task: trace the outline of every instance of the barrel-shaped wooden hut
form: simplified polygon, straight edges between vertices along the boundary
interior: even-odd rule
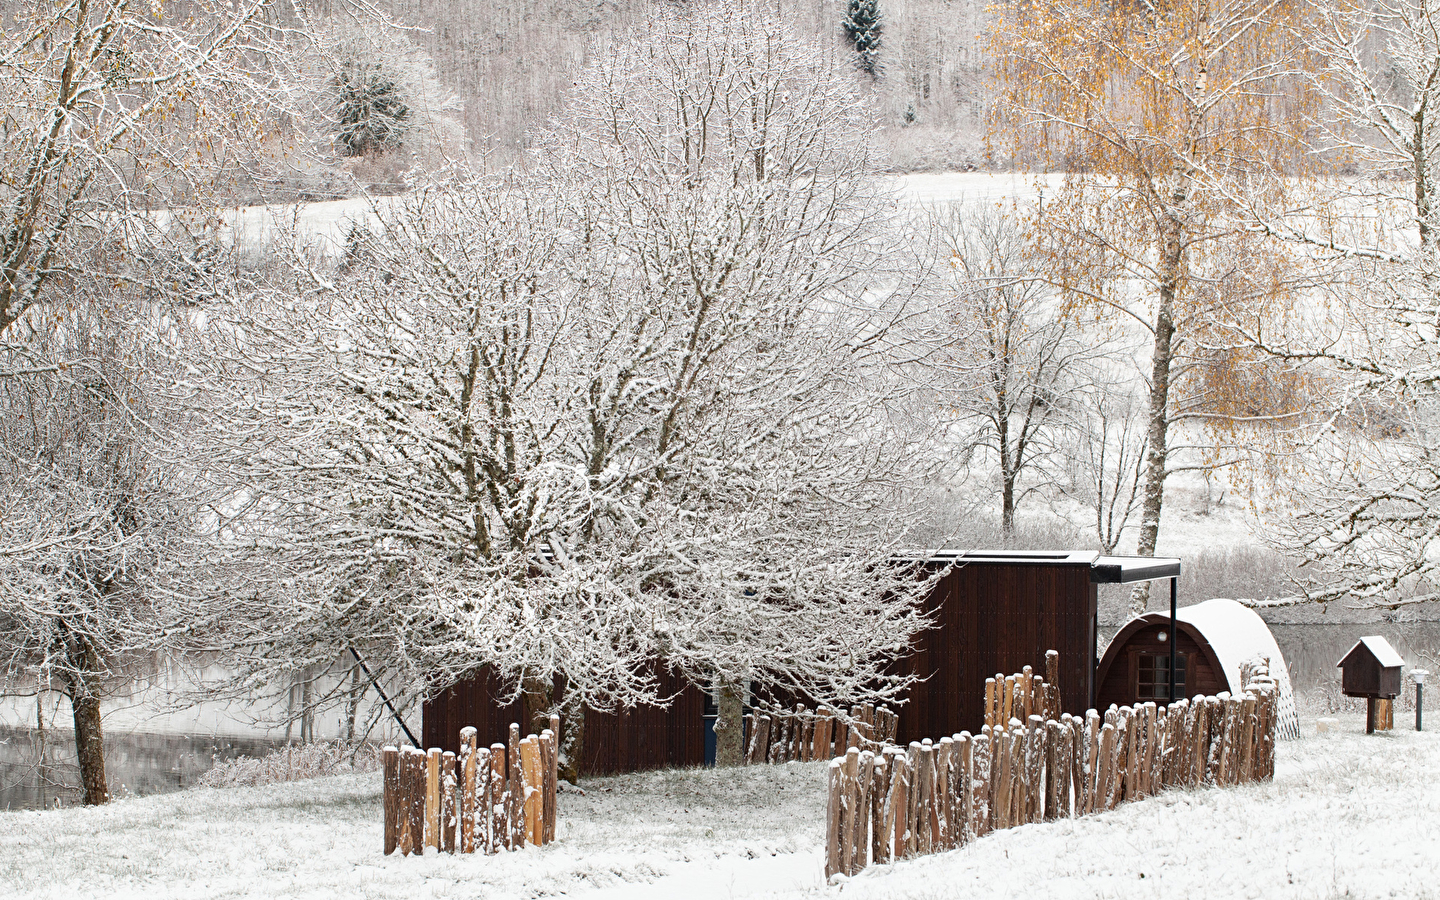
[[[1169,698],[1169,661],[1174,640],[1177,698],[1224,693],[1238,694],[1246,687],[1242,682],[1245,665],[1263,662],[1278,686],[1279,735],[1288,738],[1298,737],[1298,720],[1287,665],[1266,623],[1252,610],[1231,599],[1214,599],[1178,609],[1174,636],[1171,632],[1169,612],[1152,612],[1133,618],[1119,630],[1100,661],[1096,674],[1096,706],[1101,709],[1153,701],[1163,705]]]

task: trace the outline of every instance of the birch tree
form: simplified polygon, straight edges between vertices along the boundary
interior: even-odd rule
[[[1285,270],[1256,238],[1256,210],[1282,209],[1287,177],[1298,173],[1304,158],[1300,141],[1314,94],[1297,75],[1315,67],[1302,36],[1305,4],[1241,0],[1219,4],[1163,3],[1143,10],[1091,2],[1027,5],[1008,10],[993,35],[1003,89],[1001,123],[1019,140],[1038,143],[1055,160],[1065,160],[1067,172],[1059,197],[1047,202],[1043,227],[1051,238],[1061,286],[1076,304],[1097,304],[1146,334],[1151,347],[1148,371],[1149,433],[1137,553],[1153,555],[1159,535],[1166,477],[1177,469],[1174,426],[1236,417],[1196,402],[1207,392],[1202,384],[1190,388],[1178,363],[1198,356],[1213,311],[1287,292]],[[1143,611],[1148,595],[1142,589],[1132,597],[1132,609]]]

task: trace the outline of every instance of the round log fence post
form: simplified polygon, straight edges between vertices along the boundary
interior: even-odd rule
[[[394,746],[385,746],[382,750],[384,836],[384,854],[389,855],[395,852],[398,843],[400,798],[399,783],[399,749]]]

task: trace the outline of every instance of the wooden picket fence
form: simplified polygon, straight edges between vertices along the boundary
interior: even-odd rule
[[[429,847],[445,853],[497,853],[500,849],[517,850],[526,844],[543,845],[554,841],[557,817],[559,716],[550,716],[550,728],[522,739],[518,724],[510,725],[508,746],[498,742],[487,748],[477,747],[477,730],[471,726],[460,730],[460,757],[451,752],[387,746],[382,751],[384,782],[384,852],[388,855],[398,850],[402,855],[421,854]]]
[[[890,710],[868,703],[851,707],[848,716],[821,705],[813,712],[800,703],[793,709],[771,713],[749,714],[745,717],[745,726],[749,739],[744,761],[747,765],[796,761],[805,762],[828,759],[851,748],[878,750],[893,742],[900,717]]]
[[[957,848],[993,830],[1112,809],[1122,801],[1143,798],[1164,789],[1204,784],[1225,785],[1273,778],[1277,696],[1273,680],[1261,666],[1245,674],[1243,695],[1198,696],[1163,707],[1151,702],[1078,717],[1065,713],[1047,718],[1057,708],[1039,691],[1041,711],[1008,718],[1004,727],[984,726],[980,735],[965,733],[876,751],[852,747],[829,764],[826,876],[857,873],[868,864]],[[997,716],[1036,708],[1019,703],[1011,685],[1024,685],[1023,674],[993,680]]]

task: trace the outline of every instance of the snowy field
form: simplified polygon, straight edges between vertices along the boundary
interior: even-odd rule
[[[871,868],[842,886],[822,884],[823,764],[794,764],[729,771],[689,770],[590,780],[583,795],[562,794],[558,843],[547,848],[491,857],[433,855],[408,859],[382,856],[378,775],[348,776],[253,789],[202,789],[118,801],[104,807],[0,814],[0,896],[36,898],[429,897],[582,897],[591,900],[759,897],[820,898],[1121,898],[1440,898],[1440,735],[1404,730],[1414,723],[1398,721],[1396,732],[1366,737],[1360,717],[1349,717],[1340,734],[1315,736],[1313,721],[1304,722],[1305,739],[1281,744],[1275,783],[1170,793],[1089,818],[1026,826],[987,837],[954,852]]]

